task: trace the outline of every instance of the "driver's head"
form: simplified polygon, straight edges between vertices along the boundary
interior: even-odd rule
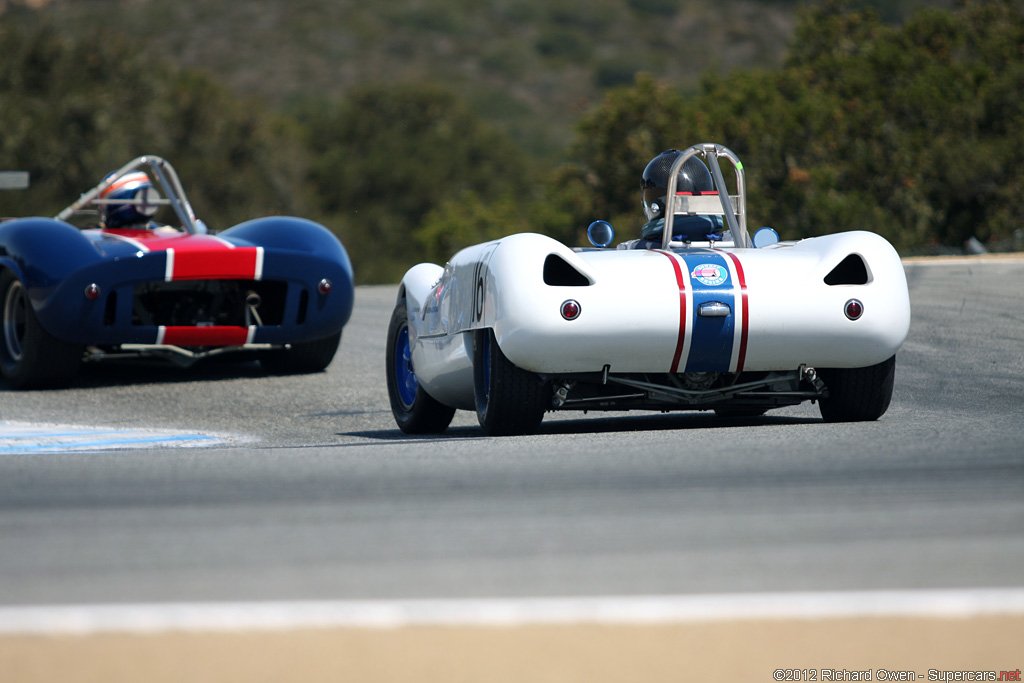
[[[157,201],[161,198],[146,172],[136,171],[124,175],[100,193],[99,199],[107,201],[99,204],[99,211],[104,227],[109,228],[123,227],[144,223],[156,214],[159,208]]]
[[[662,218],[665,210],[667,193],[672,166],[683,152],[671,148],[659,154],[649,162],[643,172],[641,183],[643,211],[648,221]],[[697,156],[691,156],[680,168],[677,175],[676,192],[696,193],[715,190],[709,169]]]

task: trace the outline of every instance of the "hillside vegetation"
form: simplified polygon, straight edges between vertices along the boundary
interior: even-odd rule
[[[725,0],[714,4],[691,0],[491,0],[411,0],[371,3],[337,0],[156,1],[152,0],[50,0],[37,12],[18,12],[22,26],[49,24],[63,35],[89,37],[106,28],[126,34],[151,61],[201,68],[240,95],[255,96],[277,107],[342,96],[359,85],[433,82],[447,84],[488,120],[499,123],[532,154],[550,155],[564,148],[574,121],[604,88],[632,83],[634,72],[645,71],[692,89],[706,68],[726,69],[754,64],[780,64],[788,37],[793,31],[795,0]],[[9,2],[9,15],[18,5]]]
[[[198,212],[215,228],[263,213],[296,213],[320,220],[337,232],[351,252],[361,282],[393,282],[417,260],[444,260],[459,246],[517,231],[534,229],[577,244],[587,223],[598,217],[613,220],[624,240],[639,226],[637,180],[646,160],[663,149],[709,139],[726,144],[743,157],[752,193],[751,225],[772,224],[787,238],[857,228],[876,230],[906,252],[959,246],[971,235],[994,245],[1012,244],[1022,216],[1024,2],[981,0],[920,8],[886,3],[883,15],[860,3],[824,2],[798,11],[787,1],[703,3],[667,0],[597,0],[582,7],[570,2],[411,0],[398,7],[307,0],[234,2],[54,1],[34,10],[12,2],[0,5],[0,166],[31,171],[33,190],[0,195],[0,215],[55,212],[113,168],[141,152],[164,155],[178,166]]]
[[[291,107],[305,101],[341,97],[358,85],[434,82],[447,85],[486,119],[501,126],[529,154],[551,160],[566,147],[576,119],[610,87],[632,84],[635,73],[646,72],[688,91],[695,90],[704,72],[725,73],[736,68],[780,66],[793,29],[800,0],[607,0],[407,0],[370,3],[347,0],[174,0],[0,0],[21,26],[51,25],[62,35],[104,40],[103,30],[125,35],[151,61],[201,69],[239,95],[256,97],[276,107]],[[953,0],[875,0],[884,21],[899,21],[921,6],[951,6]],[[41,6],[39,11],[17,11],[26,5]]]

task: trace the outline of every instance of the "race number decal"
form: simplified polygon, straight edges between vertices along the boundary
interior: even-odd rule
[[[485,296],[485,286],[486,266],[482,261],[477,261],[474,271],[474,286],[473,309],[472,322],[475,323],[482,321]]]

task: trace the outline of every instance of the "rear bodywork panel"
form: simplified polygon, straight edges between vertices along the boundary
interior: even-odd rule
[[[886,240],[870,232],[849,232],[756,249],[573,250],[543,235],[516,235],[458,252],[445,268],[425,264],[412,269],[403,282],[403,293],[408,302],[413,358],[418,379],[437,399],[462,407],[472,407],[472,330],[491,328],[503,353],[517,366],[546,376],[726,373],[793,371],[801,366],[847,368],[873,365],[894,355],[909,331],[910,307],[904,271],[898,256]],[[852,298],[861,302],[864,312],[856,321],[845,316],[844,307]],[[559,311],[566,300],[578,302],[580,314],[567,321]]]

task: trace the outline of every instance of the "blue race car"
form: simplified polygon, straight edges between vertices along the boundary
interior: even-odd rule
[[[158,357],[186,366],[213,355],[249,353],[272,373],[318,372],[326,368],[334,356],[353,307],[353,273],[348,254],[339,240],[322,225],[301,218],[277,216],[252,219],[213,235],[195,215],[172,165],[153,155],[138,157],[106,178],[53,218],[35,217],[0,220],[0,373],[12,388],[65,386],[74,379],[82,361],[132,357]],[[82,215],[91,216],[94,224],[80,228],[69,222]],[[177,217],[177,227],[154,221],[161,213]]]

